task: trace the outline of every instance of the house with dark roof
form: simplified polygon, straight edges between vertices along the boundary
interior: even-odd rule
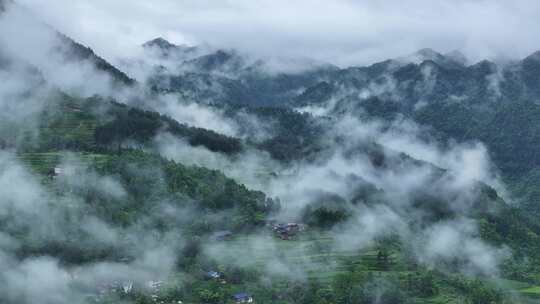
[[[233,299],[234,299],[236,303],[253,303],[253,298],[250,294],[243,292],[242,293],[238,293],[233,295]]]
[[[220,272],[211,270],[205,273],[205,277],[208,279],[216,279],[214,280],[222,279],[224,276],[224,274]]]
[[[233,235],[231,231],[226,230],[224,231],[220,231],[216,232],[212,235],[212,239],[216,241],[222,241],[229,240],[231,239]]]
[[[151,280],[146,283],[146,284],[148,288],[154,290],[158,290],[164,286],[165,282],[163,281],[157,281]]]
[[[296,223],[272,223],[271,226],[272,230],[275,234],[277,236],[281,239],[284,240],[289,240],[301,231],[305,229],[304,225]]]
[[[63,168],[57,167],[53,167],[55,168],[51,168],[47,173],[47,174],[50,178],[54,178],[65,174],[65,169]]]

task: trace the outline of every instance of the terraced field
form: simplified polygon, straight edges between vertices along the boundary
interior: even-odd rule
[[[333,281],[339,274],[356,273],[363,273],[381,277],[390,276],[396,276],[404,283],[410,275],[414,275],[416,271],[410,264],[406,262],[398,250],[391,250],[387,262],[382,263],[378,256],[379,250],[373,248],[357,251],[335,248],[332,233],[316,232],[304,234],[296,240],[286,241],[275,238],[269,233],[265,236],[238,236],[229,241],[209,246],[211,251],[217,253],[218,260],[228,263],[232,262],[240,265],[257,268],[266,271],[273,271],[277,275],[293,276],[297,275],[306,279],[318,281],[323,289],[330,288]],[[493,286],[502,291],[516,295],[517,303],[540,303],[536,298],[540,299],[540,287],[530,287],[528,283],[501,279],[493,279]],[[415,298],[414,303],[436,304],[449,303],[463,303],[464,299],[460,295],[459,291],[453,288],[448,284],[441,284],[439,292],[436,296],[427,298]],[[232,287],[243,289],[250,288],[249,282],[247,285]],[[285,282],[282,288],[286,288]],[[256,284],[251,287],[256,288]]]
[[[41,145],[45,146],[61,142],[73,146],[80,146],[91,147],[95,144],[94,139],[94,134],[97,124],[95,117],[91,114],[80,109],[76,103],[71,102],[66,102],[61,105],[59,109],[45,113],[43,119],[43,123],[40,129],[40,135]]]
[[[269,234],[265,236],[239,236],[230,241],[209,246],[211,252],[219,252],[219,258],[224,262],[237,262],[264,269],[268,268],[270,264],[279,266],[275,270],[275,274],[290,274],[296,271],[306,274],[309,279],[316,279],[322,283],[330,283],[335,276],[341,273],[358,272],[369,272],[382,275],[387,272],[401,273],[405,275],[411,271],[401,260],[401,256],[396,252],[391,252],[387,260],[383,261],[378,257],[379,250],[371,249],[359,251],[335,248],[331,233],[318,232],[305,234],[296,240],[286,241],[275,238]]]
[[[18,159],[30,169],[36,173],[44,175],[67,159],[74,160],[84,166],[92,164],[100,164],[107,160],[108,156],[103,154],[81,153],[77,153],[69,152],[71,153],[55,152],[48,152],[44,153],[25,153],[18,155]]]
[[[414,275],[416,269],[404,259],[398,248],[388,250],[388,258],[382,262],[377,248],[369,248],[362,250],[353,250],[336,247],[334,235],[330,232],[308,230],[300,235],[294,240],[287,241],[278,239],[269,231],[260,235],[238,235],[229,241],[211,243],[208,249],[215,254],[211,255],[224,263],[235,263],[244,267],[251,267],[278,276],[290,277],[295,275],[303,279],[314,280],[320,283],[323,290],[330,289],[335,278],[341,274],[362,273],[380,277],[391,276],[397,277],[400,281],[405,282],[409,275]],[[98,165],[106,161],[109,156],[101,154],[74,152],[67,153],[59,152],[45,152],[43,153],[25,153],[18,155],[18,159],[29,168],[45,177],[51,169],[61,164],[67,159],[74,160],[82,166],[93,164]],[[540,303],[540,286],[531,286],[526,283],[516,281],[499,279],[493,281],[494,286],[508,293],[522,296],[517,303],[528,303],[535,304]],[[459,293],[447,284],[441,284],[441,288],[436,296],[428,298],[414,298],[414,303],[436,304],[449,303],[462,303]],[[257,282],[241,284],[228,284],[223,287],[230,291],[258,290]],[[273,286],[284,290],[288,288],[286,280],[282,281],[278,280]]]

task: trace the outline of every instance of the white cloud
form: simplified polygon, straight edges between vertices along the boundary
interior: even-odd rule
[[[123,57],[137,45],[157,36],[163,36],[177,43],[199,43],[204,42],[223,47],[234,47],[261,54],[279,55],[309,56],[339,64],[364,63],[403,55],[425,47],[430,47],[442,51],[460,49],[474,59],[493,56],[524,56],[540,48],[540,42],[536,39],[540,34],[540,21],[537,17],[540,10],[540,3],[533,0],[503,1],[469,0],[447,1],[415,0],[410,1],[302,0],[295,1],[277,0],[229,0],[225,1],[195,0],[158,0],[149,2],[142,0],[18,0],[47,22],[86,44],[90,45],[110,59]]]

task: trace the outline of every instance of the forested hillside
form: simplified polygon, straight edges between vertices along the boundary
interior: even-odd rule
[[[140,58],[114,65],[72,39],[39,22],[13,2],[0,0],[0,26],[25,24],[40,41],[10,36],[0,30],[0,51],[0,303],[86,304],[91,303],[303,303],[307,304],[352,303],[538,303],[540,283],[540,118],[538,81],[540,74],[538,54],[504,64],[486,61],[469,64],[461,53],[440,54],[429,49],[364,67],[339,67],[322,62],[303,59],[276,62],[210,46],[178,46],[160,37],[143,44]],[[32,52],[19,52],[18,47],[26,47]]]

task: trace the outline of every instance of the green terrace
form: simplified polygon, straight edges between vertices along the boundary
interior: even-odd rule
[[[83,152],[72,152],[68,153],[62,152],[45,152],[43,153],[22,153],[17,156],[19,160],[35,173],[46,175],[52,169],[62,164],[62,163],[66,158],[75,159],[82,166],[87,166],[93,164],[99,165],[107,161],[110,156],[103,154],[98,154]]]

